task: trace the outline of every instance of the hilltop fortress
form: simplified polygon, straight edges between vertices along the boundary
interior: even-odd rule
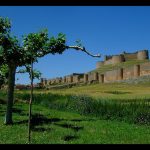
[[[93,71],[86,73],[73,73],[73,74],[62,77],[60,77],[52,79],[41,78],[41,83],[40,83],[43,87],[47,87],[53,85],[60,85],[74,83],[92,83],[96,82],[103,83],[113,82],[123,80],[135,78],[137,78],[141,76],[150,75],[150,64],[148,50],[141,50],[134,53],[129,53],[123,52],[122,54],[109,56],[104,56],[104,61],[100,61],[96,63],[96,69]]]
[[[140,50],[142,51],[138,51],[134,53],[129,53],[123,52],[122,54],[118,55],[111,55],[113,56],[109,55],[107,56],[106,54],[104,57],[104,61],[101,61],[97,62],[96,67],[97,68],[101,67],[103,65],[111,64],[115,64],[129,61],[134,60],[144,60],[149,59],[148,50]]]

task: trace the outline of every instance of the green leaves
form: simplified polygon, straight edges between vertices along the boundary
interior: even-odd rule
[[[16,36],[11,36],[10,32],[11,24],[9,19],[0,17],[0,58],[3,57],[3,59],[4,63],[9,64],[10,62],[15,64],[17,66],[23,66],[31,63],[31,58],[33,62],[37,62],[38,57],[42,57],[47,54],[53,54],[57,53],[62,54],[62,53],[66,48],[66,44],[65,46],[66,39],[65,34],[61,33],[59,33],[57,37],[53,37],[49,38],[48,35],[48,30],[46,29],[44,29],[38,32],[34,33],[29,33],[28,35],[24,36],[23,37],[23,42],[21,47],[18,40]],[[2,62],[1,60],[0,63]]]
[[[61,33],[60,32],[56,38],[55,37],[51,37],[49,40],[48,47],[49,45],[49,52],[53,54],[57,53],[62,54],[62,53],[66,48],[66,44],[65,46],[66,42],[66,38],[65,34]]]
[[[1,85],[5,83],[7,81],[8,75],[8,66],[6,65],[0,65],[0,88],[1,86]]]
[[[8,66],[7,65],[4,65],[0,66],[0,71],[2,75],[6,75],[8,72]]]
[[[25,65],[25,69],[21,69],[18,71],[16,72],[19,73],[28,73],[30,78],[31,78],[31,73],[30,75],[31,71],[31,65]],[[38,78],[36,79],[40,79],[42,74],[39,70],[35,69],[33,71],[33,79]]]
[[[0,44],[0,56],[3,56],[4,49]]]
[[[82,44],[80,39],[76,40],[76,42],[77,46],[82,47]]]
[[[7,18],[0,17],[0,33],[5,34],[9,32],[10,32],[11,24],[9,19]]]
[[[23,42],[24,42],[23,45],[24,47],[28,47],[28,50],[34,54],[36,54],[36,51],[42,48],[48,39],[48,35],[47,30],[42,30],[44,31],[41,31],[37,33],[31,33],[24,37]]]
[[[37,62],[38,58],[41,57],[42,57],[48,54],[62,54],[65,50],[69,48],[69,47],[66,46],[66,35],[62,33],[60,33],[55,37],[53,36],[49,38],[47,29],[44,29],[38,32],[34,33],[29,33],[28,35],[24,36],[23,37],[22,45],[21,46],[18,40],[15,36],[11,36],[10,34],[10,30],[11,26],[10,21],[8,18],[4,18],[0,17],[0,58],[2,57],[6,64],[13,63],[16,67],[19,66],[23,66],[31,63],[31,59],[33,62]],[[70,48],[73,48],[77,50],[82,46],[81,41],[82,40],[76,40],[77,46]],[[2,62],[0,59],[0,63]]]

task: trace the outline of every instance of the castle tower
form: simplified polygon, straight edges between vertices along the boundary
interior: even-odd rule
[[[104,61],[98,61],[96,64],[96,69],[97,69],[104,65]]]
[[[84,83],[87,83],[88,81],[88,74],[84,74]]]
[[[137,55],[137,59],[140,60],[144,60],[149,59],[148,50],[141,50],[143,51],[138,51]]]
[[[124,56],[122,55],[114,55],[116,56],[112,56],[112,64],[114,64],[124,62]]]

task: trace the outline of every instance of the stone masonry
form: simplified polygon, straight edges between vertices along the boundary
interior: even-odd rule
[[[104,83],[117,81],[124,80],[132,78],[137,78],[141,76],[150,75],[150,63],[149,61],[144,63],[136,65],[135,65],[125,68],[121,68],[109,71],[104,72],[104,73],[93,72],[89,73],[73,73],[73,74],[62,77],[59,77],[52,79],[47,80],[46,78],[41,78],[41,85],[44,87],[51,85],[69,84],[72,83],[94,83],[92,82]],[[118,55],[110,56],[106,56],[104,57],[104,61],[97,62],[96,67],[97,69],[104,65],[111,64],[115,64],[120,63],[131,60],[147,60],[149,59],[148,50],[143,50],[133,53],[129,53],[123,52],[122,54]]]

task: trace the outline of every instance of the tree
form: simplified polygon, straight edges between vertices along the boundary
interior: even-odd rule
[[[31,65],[25,65],[25,69],[21,69],[16,72],[17,73],[28,73],[29,75],[30,80],[31,78]],[[33,79],[38,79],[39,80],[40,79],[42,74],[39,70],[35,69],[33,71]]]
[[[71,48],[77,50],[82,51],[93,57],[100,57],[100,55],[93,55],[90,53],[83,47],[77,45],[75,46],[70,46],[66,45],[66,37],[63,33],[59,33],[57,37],[53,37],[53,36],[49,38],[47,30],[43,30],[36,33],[29,33],[28,35],[24,36],[23,37],[22,45],[20,44],[18,39],[17,38],[17,37],[11,35],[11,24],[9,19],[0,17],[0,65],[5,64],[7,64],[8,68],[8,87],[7,102],[7,106],[5,120],[5,124],[11,124],[13,123],[12,116],[12,110],[13,104],[14,94],[15,76],[17,67],[19,67],[32,64],[34,62],[38,62],[38,58],[42,57],[48,54],[57,54],[55,53],[61,54],[67,49]]]
[[[8,69],[7,65],[4,65],[0,66],[0,90],[2,86],[2,85],[6,83],[7,83],[8,73]]]

